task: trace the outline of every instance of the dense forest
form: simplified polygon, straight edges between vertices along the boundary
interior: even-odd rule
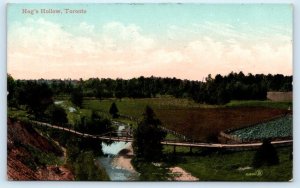
[[[262,100],[266,99],[267,91],[292,91],[292,76],[286,76],[279,74],[273,75],[255,74],[257,75],[250,74],[246,75],[242,72],[236,73],[231,72],[229,75],[223,76],[219,74],[213,78],[210,74],[202,81],[197,81],[185,80],[174,78],[148,77],[141,77],[129,79],[108,79],[91,78],[87,80],[73,80],[69,79],[61,80],[56,79],[48,80],[41,79],[37,80],[15,80],[8,74],[8,101],[9,105],[15,105],[27,103],[32,103],[33,108],[32,110],[38,112],[43,110],[43,104],[36,104],[41,102],[46,104],[50,102],[51,96],[64,95],[71,96],[71,100],[79,106],[83,97],[94,97],[99,99],[110,98],[114,97],[119,99],[127,97],[130,98],[147,98],[156,97],[160,95],[170,95],[179,98],[189,98],[199,103],[214,104],[224,104],[232,100]],[[42,100],[33,100],[41,97],[45,98]]]

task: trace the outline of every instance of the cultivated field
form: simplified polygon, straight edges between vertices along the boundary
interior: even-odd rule
[[[155,110],[158,116],[167,128],[178,131],[182,134],[189,136],[196,140],[203,141],[214,141],[219,132],[228,129],[244,127],[253,124],[270,119],[275,116],[283,114],[287,112],[287,110],[277,109],[258,107],[237,107],[233,108],[208,108],[204,109],[200,108],[196,109],[175,109]]]
[[[225,106],[209,105],[199,104],[187,99],[178,99],[170,97],[163,97],[161,98],[135,99],[109,100],[84,100],[83,107],[107,113],[112,102],[116,102],[120,114],[122,114],[140,119],[144,110],[146,105],[150,105],[154,110],[159,119],[160,119],[165,127],[176,131],[198,141],[215,141],[216,137],[220,131],[222,131],[233,128],[238,128],[243,127],[263,121],[271,119],[273,117],[284,114],[288,112],[288,108],[292,103],[281,103],[269,101],[233,101]]]
[[[291,115],[288,115],[281,118],[275,119],[271,121],[266,122],[250,127],[249,127],[242,129],[237,130],[230,133],[232,135],[234,135],[243,140],[243,141],[260,139],[267,138],[284,138],[291,137],[293,133],[292,130],[292,119],[293,119]]]

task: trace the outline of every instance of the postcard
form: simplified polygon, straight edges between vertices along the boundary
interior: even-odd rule
[[[13,181],[19,180],[36,181],[238,181],[292,181],[293,177],[293,47],[293,6],[289,4],[179,4],[172,3],[154,4],[59,4],[17,3],[7,5],[7,179]]]

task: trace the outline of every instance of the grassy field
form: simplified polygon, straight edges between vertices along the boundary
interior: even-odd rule
[[[190,108],[216,108],[239,107],[263,107],[281,109],[288,109],[288,108],[292,109],[292,102],[278,102],[266,100],[264,101],[253,100],[241,101],[232,101],[225,105],[210,105],[195,103],[193,100],[170,97],[164,96],[166,97],[156,98],[134,99],[125,98],[120,100],[114,99],[96,100],[98,99],[85,99],[83,103],[83,108],[91,109],[108,113],[111,103],[115,102],[119,110],[120,114],[128,115],[139,118],[142,114],[146,106],[146,105],[150,105],[154,110],[161,109],[180,109],[185,108],[183,109]]]
[[[235,101],[230,101],[229,103],[224,106],[227,107],[244,107],[242,106],[251,107],[266,107],[270,108],[287,109],[292,109],[293,105],[292,106],[292,102],[279,102],[267,100],[262,101],[256,100],[249,100],[241,101],[233,100]]]
[[[170,166],[178,166],[182,168],[191,173],[195,177],[199,178],[199,181],[287,181],[292,179],[292,160],[290,160],[291,151],[291,147],[284,147],[280,148],[277,148],[280,164],[273,166],[264,166],[260,168],[256,169],[251,167],[252,159],[254,155],[255,151],[243,151],[222,153],[214,152],[210,154],[204,154],[192,155],[183,155],[177,156],[175,161],[174,159],[172,163],[169,163]]]
[[[143,118],[141,117],[146,105],[150,105],[153,108],[158,117],[167,128],[174,130],[193,139],[203,141],[215,141],[216,136],[220,131],[232,128],[238,128],[269,119],[275,116],[286,113],[288,108],[292,108],[292,103],[288,102],[256,101],[233,101],[223,106],[199,104],[187,99],[179,99],[171,97],[163,97],[159,98],[133,99],[126,98],[121,100],[113,99],[98,100],[94,99],[85,99],[83,103],[83,108],[74,107],[69,100],[62,100],[59,104],[64,108],[68,115],[69,123],[73,125],[81,120],[81,116],[90,117],[93,109],[94,110],[109,118],[110,116],[108,112],[111,104],[115,101],[119,111],[119,113],[139,119]],[[27,113],[24,111],[9,109],[9,116],[26,117]],[[120,118],[116,120],[119,121],[136,126],[136,121],[124,118]],[[174,138],[172,135],[168,135],[169,139]],[[70,108],[74,108],[74,111],[70,111]]]
[[[173,154],[173,146],[164,146],[163,153],[167,156],[160,164],[160,166],[157,166],[152,163],[134,160],[132,162],[135,167],[141,175],[139,180],[146,181],[156,181],[160,180],[165,181],[173,177],[168,168],[176,166],[180,167],[199,179],[199,181],[290,181],[293,177],[293,170],[291,156],[292,146],[276,148],[280,161],[279,165],[271,166],[264,166],[256,169],[252,167],[252,160],[256,151],[255,150],[247,151],[214,151],[206,149],[193,148],[191,155],[189,148],[185,147],[176,147],[176,155]]]
[[[108,113],[110,107],[113,102],[115,102],[119,110],[119,113],[137,118],[140,118],[145,109],[146,106],[149,105],[155,110],[158,109],[169,109],[192,108],[215,108],[219,106],[215,105],[208,105],[195,103],[194,101],[186,99],[179,99],[171,97],[162,97],[160,98],[153,98],[137,99],[133,99],[125,98],[121,100],[113,99],[98,100],[94,99],[85,99],[83,103],[83,108],[87,108]]]
[[[292,109],[292,103],[288,102],[256,101],[234,101],[222,106],[199,104],[187,99],[178,99],[170,97],[161,97],[163,98],[131,99],[124,99],[120,100],[112,99],[99,100],[93,99],[85,99],[82,108],[77,108],[69,100],[64,100],[59,104],[64,108],[67,113],[69,121],[73,125],[83,117],[90,117],[93,109],[105,116],[110,117],[108,112],[111,104],[115,101],[121,115],[122,114],[140,119],[147,104],[150,105],[165,127],[174,130],[199,141],[210,141],[215,142],[216,135],[222,130],[226,130],[230,128],[238,128],[269,119],[276,116],[289,112],[288,108]],[[167,168],[173,166],[178,166],[189,172],[201,181],[223,181],[286,181],[292,179],[292,162],[290,159],[291,151],[291,147],[287,147],[277,148],[278,154],[280,161],[279,165],[257,169],[250,168],[255,151],[221,152],[211,152],[204,150],[193,148],[191,155],[189,147],[176,147],[176,155],[173,155],[173,147],[169,146],[164,146],[163,153],[170,157],[165,160],[163,167],[158,167],[151,163],[146,163],[133,161],[134,165],[142,171],[141,180],[157,180],[167,180],[169,177]],[[24,110],[8,109],[9,116],[27,118],[28,114]],[[125,118],[119,118],[116,120],[136,126],[136,121]],[[168,134],[167,138],[172,139],[177,138],[172,135]],[[73,108],[76,110],[69,110]]]
[[[232,128],[237,128],[245,126],[265,120],[267,120],[275,116],[283,114],[287,112],[288,107],[291,107],[292,103],[286,102],[258,101],[234,101],[222,106],[199,104],[187,99],[179,99],[171,97],[163,97],[161,98],[133,99],[112,100],[84,100],[83,107],[106,113],[108,113],[111,103],[115,102],[119,110],[119,113],[140,119],[142,118],[142,114],[146,105],[150,105],[154,110],[160,120],[162,121],[163,125],[182,134],[186,135],[193,139],[203,141],[208,141],[216,138],[216,136],[220,131]]]

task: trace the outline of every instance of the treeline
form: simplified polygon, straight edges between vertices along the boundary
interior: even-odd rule
[[[24,110],[28,113],[29,118],[41,121],[48,122],[53,124],[71,128],[84,133],[102,134],[109,131],[112,131],[112,128],[110,120],[97,112],[92,110],[90,115],[88,114],[82,114],[72,125],[68,120],[66,110],[62,106],[54,104],[54,99],[53,101],[54,93],[50,83],[44,82],[36,81],[25,81],[15,80],[8,74],[8,106]],[[82,102],[82,98],[81,89],[77,87],[72,87],[71,94],[69,97],[72,102],[79,107],[81,106],[80,101]]]
[[[143,77],[133,78],[128,80],[120,79],[107,79],[91,78],[87,80],[42,80],[14,80],[11,76],[8,80],[9,100],[15,96],[22,95],[20,87],[23,87],[33,82],[43,85],[44,84],[48,85],[54,95],[70,95],[73,93],[75,100],[73,101],[79,101],[83,97],[95,97],[99,99],[110,98],[116,97],[120,99],[125,97],[134,98],[146,98],[155,97],[159,95],[170,95],[179,98],[190,98],[200,103],[215,104],[224,104],[232,100],[262,100],[266,99],[267,91],[292,91],[292,76],[286,76],[279,74],[273,75],[255,74],[257,75],[250,74],[246,75],[242,72],[238,73],[231,73],[225,76],[218,74],[214,78],[210,75],[201,81],[182,80],[177,78]]]

